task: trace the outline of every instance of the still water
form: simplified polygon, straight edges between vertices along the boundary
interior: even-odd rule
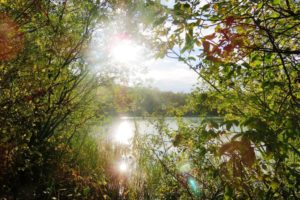
[[[121,117],[114,119],[111,123],[104,127],[103,132],[108,133],[110,141],[117,142],[123,144],[130,144],[130,142],[136,132],[140,134],[158,134],[157,120],[159,120],[158,118],[150,117]],[[175,117],[171,117],[164,118],[164,123],[169,130],[178,130],[178,125]],[[197,117],[183,117],[183,121],[190,126],[196,126],[200,125],[201,119]],[[209,118],[218,123],[221,123],[222,118],[218,117],[211,117]],[[235,126],[231,127],[231,131],[236,132],[240,132],[240,128]],[[225,129],[225,127],[220,127],[220,129]]]
[[[129,144],[132,138],[136,132],[147,135],[150,134],[158,134],[157,120],[159,120],[158,118],[150,117],[121,117],[112,121],[112,123],[108,126],[106,130],[109,134],[111,140],[124,144]],[[176,119],[172,117],[167,117],[165,118],[164,119],[164,123],[169,130],[174,130],[178,129],[178,125]],[[185,117],[184,120],[187,123],[191,125],[195,125],[199,123],[200,122],[199,118],[193,117]]]
[[[124,151],[120,151],[121,153],[119,157],[115,162],[115,168],[119,174],[128,178],[132,177],[132,173],[135,173],[138,168],[138,164],[133,153],[133,147],[132,140],[135,134],[155,135],[159,133],[159,126],[157,126],[157,122],[162,120],[158,118],[146,117],[148,118],[138,117],[120,117],[115,119],[109,124],[103,127],[103,131],[116,149],[125,147],[128,150]],[[178,164],[178,173],[181,173],[185,179],[187,186],[193,191],[195,195],[199,195],[200,189],[199,184],[194,177],[190,175],[191,166],[189,159]],[[164,146],[156,147],[156,150],[160,150],[166,154],[171,153],[180,153],[177,148],[173,146],[171,141],[165,140],[163,139]],[[178,130],[178,124],[176,118],[172,117],[168,117],[163,119],[164,125],[170,130]],[[202,119],[195,117],[183,117],[183,122],[189,126],[193,126],[196,127],[200,125]],[[215,122],[219,124],[222,122],[222,118],[216,117],[210,118]],[[241,130],[237,127],[232,127],[232,131],[239,132]],[[225,127],[220,127],[220,129],[225,129]],[[155,155],[157,156],[162,158],[161,155]],[[120,189],[120,193],[124,192]],[[168,145],[167,149],[165,145]]]

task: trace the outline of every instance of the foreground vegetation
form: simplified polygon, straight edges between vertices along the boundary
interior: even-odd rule
[[[199,1],[178,1],[171,8],[154,1],[25,1],[1,0],[0,8],[0,197],[7,199],[296,199],[300,198],[300,146],[299,142],[300,126],[300,66],[299,62],[300,4],[297,0],[234,1],[214,1],[204,4]],[[114,84],[111,77],[92,72],[84,58],[92,33],[96,26],[105,27],[105,23],[121,12],[129,18],[124,29],[156,50],[158,57],[168,56],[177,59],[199,75],[200,86],[189,95],[158,92],[154,90],[130,89]],[[159,134],[144,135],[137,130],[131,146],[122,145],[116,147],[105,135],[98,136],[96,126],[104,125],[114,115],[119,113],[173,115],[177,118],[178,130],[169,130],[163,119],[155,121]],[[200,118],[212,113],[225,117],[221,124],[204,117],[201,124],[190,126],[180,117],[188,113],[197,113]],[[135,158],[128,177],[114,169],[115,161],[125,154]],[[243,127],[240,133],[231,131],[231,126]]]
[[[155,45],[159,46],[161,55],[176,57],[196,72],[206,85],[201,87],[193,93],[193,99],[191,104],[195,109],[199,104],[208,110],[216,109],[220,115],[224,116],[226,129],[219,129],[219,124],[205,121],[202,126],[190,128],[182,122],[178,131],[171,133],[163,129],[162,134],[150,139],[143,155],[151,156],[162,169],[163,173],[159,175],[167,178],[152,180],[159,173],[153,168],[147,168],[151,173],[148,180],[153,184],[153,189],[162,189],[152,198],[175,198],[179,196],[183,198],[226,199],[299,199],[299,139],[300,123],[299,56],[299,28],[300,5],[298,1],[288,1],[215,1],[204,5],[197,1],[188,1],[175,4],[174,9],[165,8],[160,14],[160,21],[163,25],[156,29],[160,39],[156,39]],[[172,140],[178,151],[166,153],[169,149],[163,141],[155,137],[166,137]],[[231,132],[230,127],[234,124],[247,128],[240,133]],[[190,166],[189,170],[179,171],[178,166],[183,162]],[[153,160],[145,161],[149,166],[153,164]],[[189,180],[194,180],[189,185]]]

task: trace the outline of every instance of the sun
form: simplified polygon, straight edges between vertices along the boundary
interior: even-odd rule
[[[113,60],[117,62],[124,63],[132,62],[137,60],[138,59],[138,55],[140,51],[140,47],[137,45],[131,40],[127,39],[123,39],[121,40],[117,40],[113,43],[111,48],[110,49],[110,55]]]

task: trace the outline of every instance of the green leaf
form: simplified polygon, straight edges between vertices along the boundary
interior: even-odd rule
[[[272,1],[274,5],[278,5],[281,4],[282,0],[274,0]]]
[[[207,4],[203,6],[202,9],[203,10],[205,11],[209,9],[210,8],[210,4]]]

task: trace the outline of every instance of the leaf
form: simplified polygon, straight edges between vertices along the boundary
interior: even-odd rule
[[[202,9],[203,10],[205,11],[209,9],[211,4],[207,4],[203,6]]]
[[[272,1],[274,5],[278,5],[281,4],[281,0],[274,0]]]
[[[155,26],[162,25],[160,24],[164,23],[167,18],[167,16],[165,16],[160,18],[159,18],[156,20],[155,21],[153,24]]]
[[[191,56],[190,56],[186,59],[196,61],[196,58]]]
[[[277,189],[279,186],[280,185],[276,182],[272,182],[271,185],[271,186],[273,190],[273,191]]]
[[[203,42],[202,40],[203,49],[204,47],[204,52],[208,54],[209,53],[210,43],[205,40]]]
[[[227,26],[231,26],[234,22],[234,20],[235,20],[233,16],[229,16],[231,17],[227,17],[224,21]]]
[[[233,194],[233,190],[228,186],[226,186],[225,189],[224,196],[224,200],[230,200],[234,198],[232,198]]]
[[[176,146],[180,146],[179,145],[182,141],[183,138],[182,135],[183,134],[177,133],[173,141],[173,146],[178,147]]]
[[[208,40],[213,40],[215,38],[216,34],[214,32],[213,34],[208,35],[207,34],[204,38]]]

